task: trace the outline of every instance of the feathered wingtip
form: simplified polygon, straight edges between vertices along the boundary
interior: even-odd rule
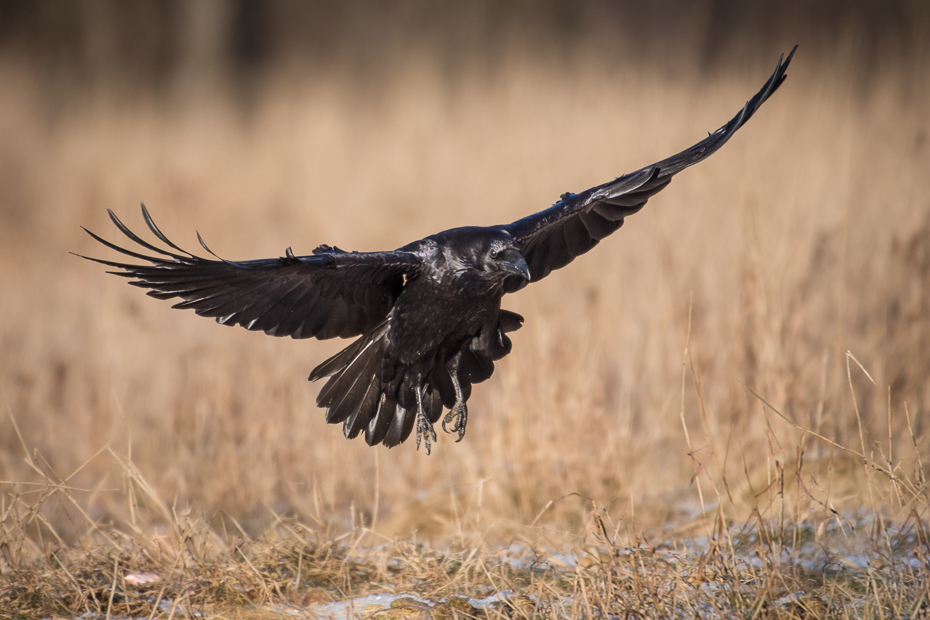
[[[161,241],[170,247],[193,258],[193,255],[177,246],[166,237],[159,229],[145,206],[144,202],[140,202],[141,209],[144,221],[155,236]],[[125,229],[110,209],[107,210],[110,216],[121,230],[128,233],[128,229]]]
[[[110,208],[106,210],[115,227],[132,241],[142,247],[154,252],[159,255],[170,258],[171,260],[143,254],[124,248],[101,237],[83,226],[81,228],[96,241],[107,247],[130,257],[157,264],[168,264],[174,262],[185,262],[191,259],[197,259],[194,255],[182,249],[169,240],[158,228],[143,203],[140,204],[144,220],[149,228],[156,237],[168,246],[183,254],[176,254],[165,250],[148,242],[137,235],[122,222]],[[74,255],[95,262],[109,266],[123,269],[133,267],[133,265],[100,259],[70,252]],[[127,275],[119,272],[109,272],[118,275]]]
[[[658,177],[670,177],[695,164],[707,158],[721,148],[758,110],[762,105],[781,85],[787,77],[786,71],[798,47],[796,44],[786,57],[781,55],[773,73],[763,86],[744,106],[732,119],[702,140],[696,144],[683,151],[665,159],[653,165],[658,171]]]
[[[155,253],[160,256],[148,255],[133,251],[111,242],[82,226],[81,228],[96,241],[107,247],[130,257],[146,261],[156,265],[167,265],[175,263],[189,263],[193,261],[199,261],[203,259],[181,248],[173,242],[159,229],[144,203],[140,203],[143,218],[147,226],[154,236],[164,244],[178,253],[168,251],[149,242],[142,238],[125,225],[111,209],[106,209],[110,219],[117,229],[129,239],[140,246]],[[129,269],[140,266],[131,264],[105,260],[70,252],[75,256],[112,267],[123,269]],[[198,231],[196,235],[200,244],[209,254],[222,263],[241,268],[249,268],[247,265],[224,259],[212,251],[206,244]],[[128,274],[121,272],[107,272],[115,275],[128,276]]]

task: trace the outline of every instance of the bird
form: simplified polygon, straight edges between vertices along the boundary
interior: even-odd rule
[[[696,144],[672,156],[579,193],[565,193],[550,207],[506,225],[459,227],[434,234],[391,251],[359,252],[322,244],[305,256],[296,256],[289,246],[280,258],[238,261],[223,260],[209,249],[198,232],[197,241],[212,258],[204,258],[181,249],[162,233],[142,203],[143,221],[164,248],[149,242],[133,232],[108,208],[109,217],[117,229],[140,248],[126,249],[84,228],[91,237],[108,248],[143,262],[131,263],[80,256],[109,267],[156,299],[181,299],[172,307],[192,310],[219,323],[297,339],[357,338],[349,345],[311,370],[309,381],[326,380],[315,403],[326,410],[325,422],[342,425],[346,439],[363,435],[368,445],[398,446],[415,431],[417,451],[423,443],[427,456],[437,439],[435,425],[442,416],[443,431],[464,439],[472,386],[491,377],[496,363],[512,351],[511,333],[521,328],[525,318],[501,307],[503,297],[546,278],[553,270],[561,269],[621,227],[626,217],[637,213],[653,195],[665,188],[676,174],[710,156],[725,144],[782,84],[797,46],[785,58],[782,54],[771,77],[731,120]]]

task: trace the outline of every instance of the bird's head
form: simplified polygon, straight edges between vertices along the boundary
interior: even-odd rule
[[[517,241],[506,231],[491,227],[464,227],[446,231],[430,237],[436,251],[444,257],[442,262],[457,279],[473,282],[483,288],[501,285],[510,277],[516,277],[527,281],[531,280],[531,273]]]
[[[468,269],[473,275],[486,282],[503,283],[506,279],[514,276],[529,281],[532,277],[526,261],[520,251],[520,246],[512,236],[506,231],[489,228],[475,229],[475,235],[467,235],[468,239],[463,248],[463,263],[468,265]]]
[[[507,238],[491,239],[481,258],[479,266],[487,273],[493,277],[505,278],[511,276],[516,276],[529,281],[531,280],[531,273],[516,241],[508,236]]]

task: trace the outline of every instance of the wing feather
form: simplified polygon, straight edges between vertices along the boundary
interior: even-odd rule
[[[624,218],[639,211],[650,197],[662,190],[676,173],[707,158],[726,143],[732,136],[782,84],[786,77],[786,71],[796,50],[797,46],[786,57],[780,58],[773,74],[765,84],[730,121],[704,139],[682,152],[606,183],[577,194],[567,193],[554,206],[499,228],[509,232],[520,244],[522,253],[529,266],[533,282],[543,279],[552,271],[565,266],[575,258],[591,249],[599,241],[622,226]],[[528,284],[523,278],[511,277],[505,285],[506,292],[513,292]]]
[[[89,235],[104,246],[145,263],[135,264],[85,257],[118,270],[111,273],[132,279],[130,284],[149,289],[148,294],[159,299],[180,298],[175,308],[194,310],[198,315],[212,317],[222,324],[236,325],[278,336],[329,338],[356,336],[368,331],[387,316],[406,278],[419,272],[422,264],[418,254],[404,251],[358,253],[322,246],[309,256],[296,256],[288,249],[285,257],[237,262],[204,258],[186,252],[169,240],[156,225],[143,204],[143,219],[156,238],[177,253],[163,249],[141,238],[109,211],[112,222],[129,240],[154,254],[146,254],[122,247],[88,231]],[[216,257],[197,234],[198,239],[207,252]]]
[[[612,233],[619,227],[615,223],[592,210],[581,214],[580,219],[585,226],[588,233],[592,239],[598,241],[608,236]]]

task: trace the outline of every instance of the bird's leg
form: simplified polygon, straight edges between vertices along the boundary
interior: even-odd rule
[[[454,388],[456,397],[456,401],[452,408],[445,416],[442,423],[443,430],[448,433],[458,433],[458,438],[455,442],[460,442],[464,438],[468,416],[467,409],[463,394],[458,378],[458,366],[457,362],[450,371],[450,375]],[[446,427],[449,423],[453,424],[450,430]]]
[[[422,385],[418,385],[416,390],[417,404],[418,409],[416,423],[417,437],[416,441],[418,450],[422,439],[425,445],[426,454],[430,456],[431,448],[431,442],[435,442],[437,438],[436,432],[425,411],[423,406],[422,393]]]

